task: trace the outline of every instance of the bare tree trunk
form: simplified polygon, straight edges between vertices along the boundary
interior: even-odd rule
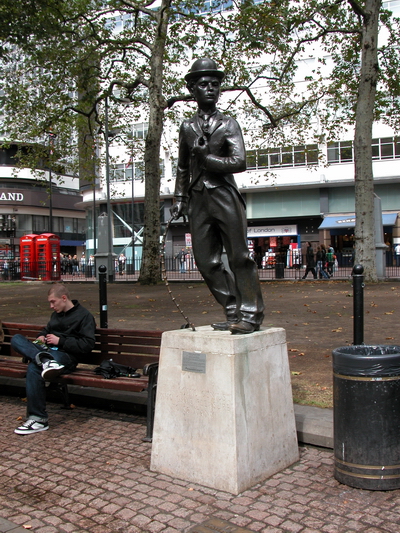
[[[356,225],[355,229],[356,263],[362,264],[364,268],[365,281],[377,281],[375,246],[374,207],[374,191],[372,161],[372,129],[374,117],[374,105],[379,66],[378,67],[377,46],[379,14],[382,2],[381,0],[366,0],[363,11],[361,66],[356,111],[356,122],[354,142],[355,162],[355,205]]]
[[[166,102],[162,95],[163,65],[167,33],[169,0],[163,0],[159,11],[160,15],[158,31],[152,51],[151,64],[151,73],[149,85],[149,126],[145,144],[145,195],[144,218],[144,237],[142,262],[139,279],[140,284],[155,284],[160,281],[160,160],[160,150],[164,116],[164,111],[166,107]]]

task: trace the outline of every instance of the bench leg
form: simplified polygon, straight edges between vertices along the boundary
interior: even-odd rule
[[[156,399],[156,395],[158,372],[158,365],[155,367],[150,369],[149,374],[147,405],[146,433],[146,437],[142,438],[144,442],[152,442],[152,438],[154,423],[155,405]]]
[[[70,409],[70,405],[71,405],[68,388],[68,386],[69,385],[55,382],[50,382],[49,384],[49,388],[51,388],[55,390],[59,393],[60,393],[63,399],[64,408],[66,409]]]

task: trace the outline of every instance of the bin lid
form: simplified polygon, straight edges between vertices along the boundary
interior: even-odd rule
[[[400,346],[394,345],[351,345],[337,348],[333,350],[333,371],[338,374],[356,376],[365,376],[374,377],[399,375],[400,380]]]

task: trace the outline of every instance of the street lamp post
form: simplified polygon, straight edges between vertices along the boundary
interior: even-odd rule
[[[48,133],[49,137],[49,233],[53,233],[53,215],[52,194],[52,159],[54,142],[55,134],[51,132]]]
[[[108,280],[110,283],[114,281],[114,265],[115,255],[113,252],[112,216],[110,196],[110,172],[109,149],[109,141],[110,135],[108,121],[108,99],[106,96],[105,101],[105,113],[104,124],[106,176],[106,213],[102,213],[98,218],[98,244],[97,251],[95,255],[96,275],[98,274],[98,267],[103,265],[106,261],[108,273]]]
[[[110,197],[110,173],[109,150],[109,139],[108,116],[108,96],[105,99],[105,137],[106,159],[106,192],[107,196],[106,203],[108,219],[108,252],[110,253],[109,270],[109,281],[113,281],[113,275],[110,271],[112,267],[111,266],[111,257],[113,250],[112,221],[112,217]]]
[[[134,172],[133,151],[132,154],[131,166],[132,172],[132,273],[135,274],[135,217],[134,190]]]

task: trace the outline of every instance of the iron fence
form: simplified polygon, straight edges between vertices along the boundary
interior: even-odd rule
[[[94,265],[79,266],[72,269],[63,269],[58,262],[35,262],[21,263],[15,260],[0,260],[0,281],[7,281],[24,280],[28,281],[41,280],[56,281],[60,280],[69,281],[96,281],[96,274]],[[305,256],[285,254],[281,256],[277,255],[273,260],[259,262],[258,267],[260,281],[275,280],[299,280],[303,278],[306,269]],[[202,277],[196,266],[194,259],[191,255],[183,264],[173,256],[165,256],[164,261],[166,274],[168,281],[202,281]],[[114,281],[137,281],[140,272],[141,260],[137,258],[134,263],[129,257],[123,264],[116,262],[114,268],[113,277]],[[338,254],[333,269],[331,279],[347,279],[351,277],[353,265],[352,258],[349,254]],[[400,277],[400,261],[390,253],[386,253],[386,278],[396,279]],[[313,273],[308,273],[307,279],[313,279]],[[160,261],[160,281],[162,278],[162,266]]]

